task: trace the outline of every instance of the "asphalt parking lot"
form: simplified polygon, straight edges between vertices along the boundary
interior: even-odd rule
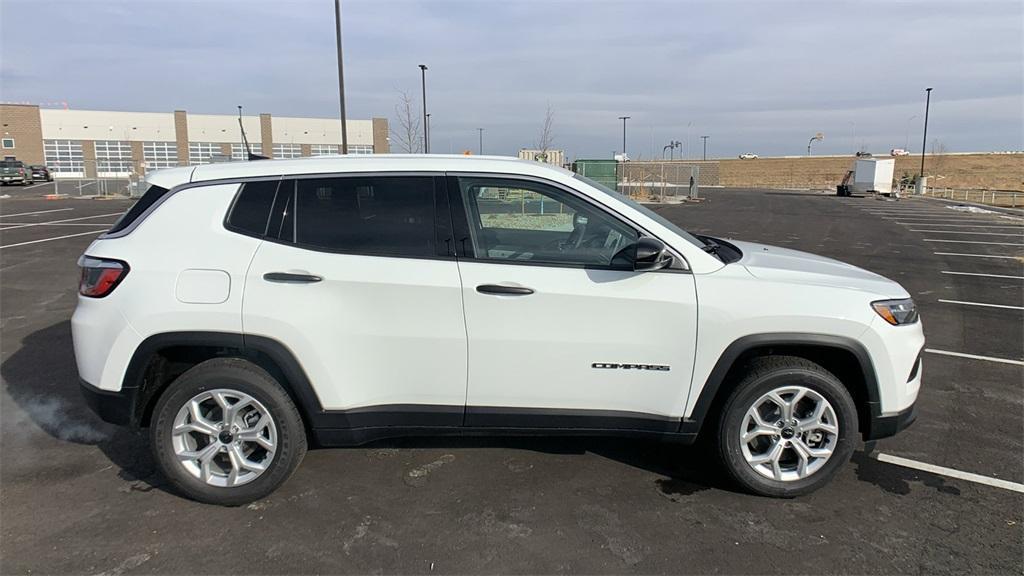
[[[957,211],[938,201],[912,199],[895,202],[781,191],[706,190],[704,203],[659,207],[662,214],[692,231],[785,246],[841,259],[900,281],[917,300],[928,340],[917,424],[899,436],[879,442],[871,454],[860,450],[829,486],[808,497],[785,501],[736,494],[718,477],[699,449],[640,441],[539,439],[503,440],[418,439],[386,442],[358,448],[311,450],[293,478],[270,498],[236,509],[195,504],[166,491],[141,436],[97,421],[80,400],[69,329],[77,282],[76,259],[92,239],[131,204],[123,200],[41,200],[42,189],[6,187],[12,198],[0,200],[0,255],[2,335],[0,427],[0,570],[4,573],[455,573],[1021,573],[1024,568],[1024,493],[1014,490],[1024,479],[1024,218]],[[1013,484],[963,480],[950,471],[928,472],[893,463],[894,457]]]

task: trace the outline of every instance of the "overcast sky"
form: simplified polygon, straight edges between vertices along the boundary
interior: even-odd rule
[[[934,86],[929,127],[929,149],[934,137],[950,151],[1024,150],[1024,3],[1017,1],[907,2],[635,1],[454,1],[342,0],[348,117],[387,116],[394,123],[399,90],[418,97],[421,82],[417,64],[426,63],[433,152],[477,150],[477,127],[484,127],[484,153],[511,154],[536,142],[548,102],[554,110],[555,147],[565,149],[570,157],[607,157],[621,146],[622,126],[617,116],[629,115],[627,152],[633,157],[660,157],[669,140],[683,140],[691,156],[700,155],[700,135],[710,135],[709,156],[801,154],[816,131],[825,134],[815,153],[848,153],[862,147],[877,152],[905,146],[920,151],[925,87]],[[331,117],[338,113],[332,0],[74,1],[0,0],[0,100],[39,102],[66,101],[76,109],[234,113],[239,103],[250,113]]]

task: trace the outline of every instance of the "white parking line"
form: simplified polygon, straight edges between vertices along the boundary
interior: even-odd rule
[[[0,226],[5,226],[13,228],[17,228],[30,225],[34,226],[38,225],[55,226],[109,226],[112,224],[106,223],[53,223],[47,222],[43,223],[21,222],[0,222]],[[0,228],[1,231],[8,228]]]
[[[1020,260],[1024,259],[1024,257],[1018,256],[1010,256],[992,255],[976,254],[954,253],[934,252],[935,255],[955,256],[974,257],[987,258],[1010,259],[1015,259]]]
[[[20,216],[40,214],[56,212],[73,210],[75,208],[63,208],[59,209],[56,209],[14,214],[8,214],[0,215],[0,218],[6,218]]]
[[[1004,480],[961,471],[950,468],[929,464],[879,452],[875,457],[878,461],[939,475],[1012,491],[1024,494],[1024,484]]]
[[[991,242],[985,241],[962,240],[956,239],[933,239],[927,238],[922,241],[931,242],[962,243],[971,244],[997,245],[1004,246],[1024,246],[1024,243]]]
[[[998,308],[1003,309],[1024,310],[1024,306],[1017,306],[994,304],[952,300],[942,299],[938,299],[938,302],[963,305],[985,307]]]
[[[7,245],[0,245],[0,250],[8,248],[33,244],[81,236],[90,235],[99,235],[103,231],[93,231],[63,236],[30,241]]]
[[[82,217],[55,221],[34,223],[21,225],[15,225],[8,228],[4,228],[4,230],[8,230],[21,228],[55,224],[69,222],[91,219],[114,216],[120,216],[122,212],[114,213]]]
[[[1022,228],[1024,225],[1018,224],[987,224],[983,225],[975,224],[954,224],[931,222],[906,222],[900,222],[898,223],[909,225],[915,225],[948,228]]]
[[[992,357],[955,352],[946,351],[935,349],[926,348],[923,352],[934,354],[971,359],[1024,366],[1024,361]]]
[[[942,274],[957,275],[971,276],[986,277],[996,278],[1011,279],[1017,279],[1024,280],[1024,276],[1002,275],[995,274],[973,273],[967,272],[945,271],[941,271]]]
[[[980,232],[971,231],[949,230],[925,229],[910,229],[909,232],[927,232],[932,233],[955,234],[983,235],[998,236],[1005,236],[1024,237],[1024,232],[1020,233]]]

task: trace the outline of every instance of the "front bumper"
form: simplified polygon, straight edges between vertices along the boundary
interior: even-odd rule
[[[124,388],[117,392],[102,390],[93,386],[84,380],[80,380],[80,386],[87,405],[103,420],[109,423],[119,425],[128,425],[133,423],[137,388]]]
[[[916,403],[903,410],[893,415],[877,416],[872,416],[868,423],[867,429],[863,431],[863,439],[866,441],[872,441],[893,436],[910,426],[916,420],[917,414]]]

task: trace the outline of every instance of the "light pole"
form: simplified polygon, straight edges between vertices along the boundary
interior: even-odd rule
[[[905,145],[904,150],[909,151],[909,129],[911,121],[916,118],[916,114],[911,116],[906,119],[905,140]]]
[[[336,40],[339,92],[341,131],[341,154],[348,154],[348,149],[347,128],[344,83],[341,20],[340,0],[335,0]]]
[[[422,107],[424,120],[424,132],[423,136],[424,144],[424,153],[429,153],[429,125],[426,100],[425,79],[425,73],[428,68],[425,64],[419,64],[418,66],[421,71],[422,103]]]
[[[479,155],[483,155],[483,134],[484,128],[477,128],[479,137],[478,152]]]
[[[622,158],[624,162],[626,159],[626,121],[632,117],[626,116],[622,116],[618,118],[623,121],[622,152]]]
[[[923,139],[922,144],[919,183],[924,177],[925,152],[927,141],[927,132],[930,103],[930,94],[933,88],[929,87],[926,90],[926,107],[924,121]]]
[[[811,146],[814,141],[819,141],[823,139],[823,134],[819,132],[814,136],[810,138],[807,147],[807,155],[810,156],[811,154]]]
[[[706,161],[707,159],[707,140],[708,140],[710,136],[705,135],[700,137],[703,141],[703,160]]]

